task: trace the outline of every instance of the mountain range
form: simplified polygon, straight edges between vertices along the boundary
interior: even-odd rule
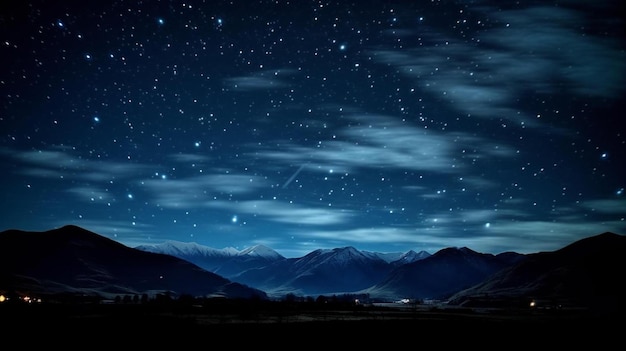
[[[307,295],[311,296],[350,293],[367,288],[381,280],[395,268],[430,256],[429,252],[383,253],[360,251],[352,247],[329,249],[319,249],[299,258],[286,258],[266,246],[259,245],[240,251],[232,248],[216,249],[192,243],[169,241],[162,244],[137,246],[140,250],[171,255],[190,261],[203,268],[232,280],[261,289],[276,297],[284,296],[286,294]]]
[[[231,281],[174,256],[143,251],[128,247],[120,243],[79,227],[69,225],[60,228],[42,232],[33,232],[17,230],[8,230],[0,233],[0,291],[16,293],[26,292],[30,295],[60,296],[65,295],[98,296],[111,299],[116,296],[169,294],[172,298],[183,295],[238,298],[268,298],[264,292]]]
[[[554,308],[561,307],[587,308],[597,312],[616,314],[626,312],[626,305],[623,290],[626,274],[626,236],[608,232],[582,239],[555,251],[528,254],[518,263],[504,268],[483,281],[467,289],[459,291],[448,298],[448,302],[453,305],[476,306],[486,305],[490,306],[509,305],[513,302],[523,303],[533,301]]]
[[[0,292],[26,292],[40,294],[58,294],[62,293],[96,295],[110,298],[115,295],[168,293],[177,296],[182,295],[272,299],[289,295],[315,297],[322,295],[358,294],[374,301],[412,301],[439,300],[452,306],[509,307],[527,304],[531,301],[550,307],[562,306],[608,310],[625,310],[620,291],[626,271],[626,236],[610,233],[603,233],[580,240],[556,251],[527,254],[507,252],[496,255],[476,252],[466,247],[449,247],[435,252],[378,253],[357,250],[353,247],[316,250],[300,258],[286,258],[262,244],[240,251],[232,248],[216,249],[192,243],[171,241],[156,245],[131,248],[79,227],[69,225],[60,228],[42,232],[11,230],[0,232]]]

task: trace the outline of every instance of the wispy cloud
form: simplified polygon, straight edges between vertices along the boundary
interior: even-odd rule
[[[21,173],[26,175],[47,178],[55,178],[78,179],[96,181],[109,181],[115,179],[119,179],[137,177],[143,175],[150,169],[149,165],[127,161],[103,161],[86,159],[67,151],[48,150],[30,151],[23,151],[3,149],[2,153],[20,162],[25,163],[27,167],[19,169]]]
[[[343,230],[335,230],[321,231],[317,230],[304,232],[300,232],[298,236],[313,238],[333,242],[342,241],[345,245],[361,243],[383,243],[387,242],[404,243],[423,243],[422,238],[417,238],[415,229],[380,227],[372,228],[358,228]]]
[[[320,143],[317,147],[308,147],[296,145],[289,145],[278,150],[269,150],[255,153],[256,155],[271,159],[281,160],[286,163],[324,165],[324,170],[331,168],[341,169],[368,168],[386,168],[431,171],[446,173],[458,173],[466,166],[461,158],[500,157],[510,157],[515,155],[515,150],[505,145],[498,145],[476,136],[462,133],[441,133],[416,127],[385,116],[368,116],[358,115],[351,117],[360,123],[340,130],[337,138]]]
[[[74,194],[80,199],[87,202],[108,202],[113,200],[114,198],[109,192],[104,189],[98,187],[90,186],[82,186],[78,187],[73,187],[67,190],[70,193]]]
[[[521,79],[525,75],[524,82],[535,88],[547,88],[549,93],[561,90],[563,86],[570,87],[573,93],[604,97],[618,97],[624,90],[624,79],[626,71],[626,55],[619,47],[620,43],[603,38],[583,34],[580,29],[587,24],[583,13],[572,10],[552,7],[533,7],[517,10],[502,11],[497,15],[502,23],[507,23],[506,27],[485,33],[483,37],[486,42],[504,48],[510,55],[523,59],[526,64],[520,66],[530,68],[515,74],[512,66],[508,75]],[[564,81],[566,84],[549,84],[554,78]]]
[[[237,213],[242,213],[254,215],[272,221],[284,223],[315,226],[326,225],[331,225],[345,223],[353,216],[353,211],[344,209],[333,209],[313,207],[306,207],[299,205],[273,200],[251,200],[234,202],[230,201],[213,201],[207,204],[208,206],[231,211]]]
[[[225,80],[225,86],[235,91],[250,91],[274,89],[288,86],[290,84],[285,80],[296,72],[292,69],[278,69],[274,70],[263,70],[247,76],[232,77]]]
[[[474,116],[507,121],[512,124],[533,127],[546,127],[530,113],[518,110],[519,98],[531,94],[546,94],[563,93],[610,98],[618,97],[625,91],[626,55],[617,42],[589,35],[580,31],[585,25],[585,19],[577,12],[563,8],[547,7],[531,7],[518,10],[504,10],[483,7],[484,12],[496,25],[477,34],[474,42],[469,43],[439,34],[434,34],[436,44],[424,45],[414,49],[397,50],[381,48],[371,52],[372,57],[379,63],[394,66],[407,76],[413,79],[416,85],[440,98],[459,110]]]
[[[174,154],[168,155],[168,159],[169,158],[177,162],[186,163],[200,163],[210,161],[210,158],[204,155],[193,154],[187,153],[180,153],[178,154]]]
[[[250,193],[267,185],[266,181],[263,177],[238,174],[214,174],[178,179],[169,179],[163,180],[149,179],[141,182],[160,206],[170,208],[190,208],[196,206],[203,206],[215,197],[222,197],[232,195],[240,195]]]
[[[622,218],[626,217],[626,199],[600,199],[596,200],[591,200],[582,202],[581,204],[584,208],[604,214],[621,214]]]

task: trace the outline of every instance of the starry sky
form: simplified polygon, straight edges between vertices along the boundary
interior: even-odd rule
[[[624,13],[619,1],[143,1],[7,1],[0,6],[0,164],[2,168],[0,228],[44,231],[72,223],[132,247],[174,240],[218,248],[233,247],[240,250],[262,243],[287,257],[299,257],[317,249],[351,246],[361,250],[382,252],[435,251],[447,247],[467,247],[483,253],[550,251],[604,231],[626,234],[626,128],[623,123],[626,63]]]

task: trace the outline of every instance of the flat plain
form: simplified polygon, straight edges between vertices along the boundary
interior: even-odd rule
[[[48,346],[57,345],[72,348],[81,348],[92,343],[104,346],[118,347],[123,344],[145,347],[173,345],[187,349],[200,343],[209,347],[214,343],[230,342],[238,349],[242,347],[271,347],[281,349],[291,345],[315,347],[343,346],[341,347],[402,346],[409,342],[417,344],[434,341],[442,345],[473,346],[490,349],[533,347],[538,345],[579,347],[585,345],[599,349],[608,348],[620,340],[623,321],[618,315],[597,313],[584,310],[517,310],[441,308],[434,306],[401,306],[397,307],[361,306],[346,308],[311,308],[295,305],[282,305],[278,308],[256,305],[196,306],[86,305],[12,306],[0,306],[0,326],[4,342],[12,339],[24,347],[35,346],[44,338]]]

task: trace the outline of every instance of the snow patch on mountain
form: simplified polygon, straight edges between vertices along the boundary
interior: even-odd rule
[[[141,245],[134,248],[150,252],[166,254],[178,257],[183,256],[187,257],[191,256],[212,257],[223,257],[246,256],[245,255],[268,258],[280,258],[282,256],[273,250],[263,245],[258,245],[242,250],[238,250],[232,247],[227,247],[222,249],[218,249],[206,246],[193,242],[185,242],[169,240],[159,244],[147,245]]]

